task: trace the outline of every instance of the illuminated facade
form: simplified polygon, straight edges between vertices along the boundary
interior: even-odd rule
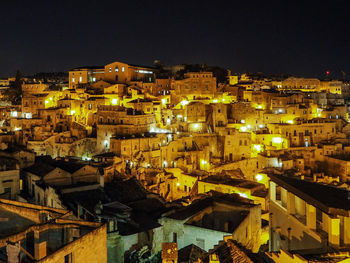
[[[307,185],[312,181],[322,188],[331,183],[336,194],[350,188],[346,185],[350,180],[349,156],[350,130],[346,100],[343,94],[346,86],[343,82],[301,78],[273,79],[246,74],[239,76],[228,75],[224,83],[217,83],[216,71],[186,71],[184,66],[170,70],[114,62],[107,65],[77,68],[69,71],[68,83],[58,83],[54,88],[41,80],[25,79],[21,106],[0,107],[0,153],[7,157],[16,156],[19,147],[32,154],[30,160],[52,158],[47,164],[63,160],[68,167],[45,170],[45,164],[37,169],[43,175],[3,167],[1,174],[0,195],[15,198],[23,192],[28,194],[27,201],[43,205],[64,206],[60,194],[73,185],[87,191],[98,192],[101,204],[82,204],[88,212],[74,204],[75,211],[93,220],[103,209],[122,209],[121,214],[108,222],[108,229],[114,231],[117,224],[130,224],[133,234],[119,236],[112,246],[119,258],[131,258],[131,247],[137,247],[139,255],[146,251],[159,252],[162,241],[177,243],[179,249],[194,244],[207,252],[226,235],[256,252],[261,248],[266,250],[269,239],[269,256],[276,259],[278,253],[288,260],[283,251],[306,248],[323,250],[332,249],[348,250],[347,209],[330,204],[290,184],[299,178]],[[144,195],[152,196],[153,202],[133,194],[128,203],[109,203],[99,195],[106,189],[105,183],[123,182],[135,177]],[[187,211],[186,206],[195,209],[194,203],[213,194],[235,194],[241,201],[232,206],[230,197],[222,204],[199,210],[197,214],[181,219],[171,218],[175,210]],[[136,218],[129,216],[135,208],[144,208],[157,222],[148,228],[137,228]],[[225,214],[227,209],[251,212],[234,229]],[[79,175],[68,171],[81,165]],[[22,188],[19,174],[23,174],[26,185]],[[28,162],[24,157],[17,162],[21,165]],[[212,240],[203,242],[207,234]],[[217,216],[212,223],[210,214]],[[249,219],[255,222],[253,228]],[[270,233],[265,232],[270,225]]]

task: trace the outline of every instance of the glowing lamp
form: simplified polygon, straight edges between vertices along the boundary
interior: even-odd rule
[[[111,99],[113,100],[111,101],[113,105],[116,105],[118,103],[118,99],[114,98],[115,99]]]
[[[254,149],[258,152],[262,151],[262,146],[259,144],[255,144],[254,146],[253,144],[253,149]]]
[[[183,100],[180,102],[182,106],[186,106],[185,105],[189,104],[189,102],[185,100]]]
[[[272,143],[277,143],[278,144],[282,143],[282,138],[280,137],[273,137],[272,141],[274,142]]]
[[[162,99],[161,100],[162,104],[166,104],[166,99],[164,98]]]
[[[255,177],[258,182],[263,180],[263,175],[261,174],[257,174],[256,177]]]
[[[294,123],[293,120],[287,120],[288,125],[289,124],[293,124]]]
[[[245,132],[247,131],[247,127],[243,126],[241,128],[240,126],[240,131]]]
[[[241,193],[239,193],[240,196],[246,198],[248,198],[247,194]]]
[[[75,110],[71,110],[70,114],[71,112],[71,115],[74,115],[75,114]]]

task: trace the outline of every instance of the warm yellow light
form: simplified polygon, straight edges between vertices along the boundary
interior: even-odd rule
[[[245,120],[241,120],[241,123],[245,123]]]
[[[48,104],[50,102],[47,100],[45,100],[45,104]]]
[[[71,115],[74,115],[75,114],[75,110],[71,110]]]
[[[113,98],[111,102],[114,106],[115,105],[118,103],[118,99],[114,98],[114,100]]]
[[[166,104],[166,99],[164,98],[162,99],[161,100],[162,104]]]
[[[241,128],[240,126],[240,131],[245,132],[247,131],[247,127],[243,126]]]
[[[256,177],[255,177],[258,182],[262,181],[263,179],[263,175],[261,174],[257,174]]]
[[[203,165],[207,164],[207,161],[202,159],[201,162],[202,166]]]
[[[257,151],[257,152],[261,152],[262,150],[262,145],[258,144],[254,144],[253,147],[253,149]]]
[[[186,106],[185,105],[189,104],[189,102],[185,100],[183,100],[180,102],[182,106]]]
[[[292,120],[287,120],[288,125],[289,124],[293,124],[295,122]]]
[[[92,159],[86,155],[84,156],[82,156],[82,160],[89,161]]]
[[[21,128],[19,127],[15,127],[14,130],[15,131],[21,130]]]
[[[278,143],[279,144],[283,142],[281,141],[283,141],[281,137],[273,137],[272,141],[274,142],[272,143]]]
[[[218,103],[218,101],[219,100],[215,99],[214,98],[213,103]]]
[[[51,96],[50,99],[51,102],[53,100]]]
[[[198,129],[199,127],[199,123],[198,125],[197,123],[193,125],[194,130],[195,129]]]
[[[262,109],[262,105],[257,105],[257,109]]]
[[[178,181],[176,185],[179,186],[180,186],[180,183]]]
[[[241,197],[248,198],[248,195],[243,193],[239,193],[239,194]]]

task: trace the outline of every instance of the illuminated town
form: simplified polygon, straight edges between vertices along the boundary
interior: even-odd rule
[[[325,260],[316,262],[348,262],[350,241],[350,214],[349,181],[350,150],[347,100],[350,96],[349,82],[336,80],[325,79],[289,77],[269,77],[262,74],[233,74],[228,70],[201,65],[183,65],[165,66],[156,60],[152,67],[116,62],[97,67],[79,67],[60,74],[44,74],[23,78],[19,71],[14,77],[1,79],[2,103],[0,111],[1,116],[0,229],[0,254],[4,262],[19,262],[12,258],[21,258],[22,262],[100,262],[295,262],[308,262],[312,259]],[[88,255],[91,261],[82,261]]]
[[[218,1],[179,0],[175,1],[63,0],[12,0],[0,2],[0,263],[350,263],[350,21],[349,17],[350,1]]]

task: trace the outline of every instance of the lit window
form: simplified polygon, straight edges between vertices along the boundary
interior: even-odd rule
[[[94,83],[96,81],[96,77],[93,77],[92,80]]]
[[[109,72],[113,71],[112,70],[112,68],[109,68]]]
[[[122,66],[122,72],[126,71],[125,70],[124,66],[123,68]]]
[[[118,67],[115,67],[115,72],[118,72],[119,71]]]
[[[80,75],[79,80],[79,82],[82,82],[82,77]]]
[[[72,82],[74,83],[75,82],[75,78],[72,78]]]

